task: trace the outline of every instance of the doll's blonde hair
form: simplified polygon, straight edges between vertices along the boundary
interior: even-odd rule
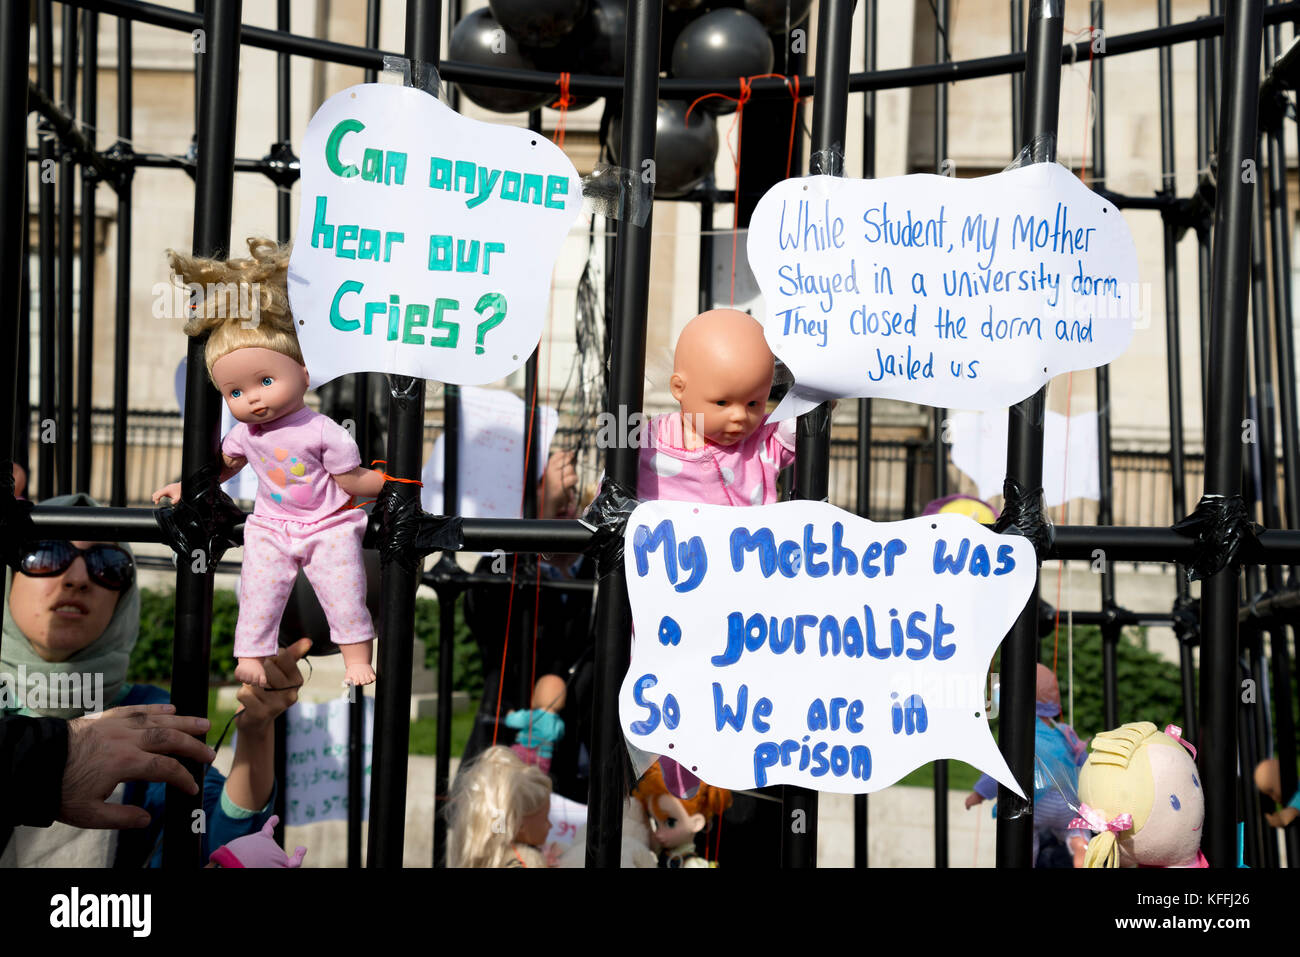
[[[304,364],[290,308],[287,287],[287,273],[290,249],[264,237],[252,237],[247,240],[250,257],[221,260],[188,256],[173,250],[167,250],[173,273],[192,291],[191,316],[184,329],[188,336],[209,335],[205,351],[205,360],[210,379],[214,364],[221,358],[241,348],[258,347],[276,351]]]
[[[1129,813],[1133,819],[1132,835],[1139,833],[1150,816],[1154,794],[1154,782],[1146,748],[1154,744],[1181,748],[1180,744],[1150,722],[1134,722],[1095,736],[1091,745],[1092,750],[1080,774],[1079,787],[1080,800],[1091,804],[1107,821],[1120,814]],[[1118,833],[1106,830],[1095,835],[1088,843],[1084,860],[1084,867],[1119,867]]]
[[[453,785],[448,805],[447,866],[454,868],[497,868],[509,866],[516,861],[530,867],[544,865],[541,855],[531,848],[515,845],[514,839],[525,817],[539,810],[549,799],[552,789],[551,779],[537,767],[526,764],[509,748],[493,745],[459,770]]]

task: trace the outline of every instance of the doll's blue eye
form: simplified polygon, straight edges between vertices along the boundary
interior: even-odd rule
[[[238,398],[242,395],[242,390],[236,389],[231,391],[231,398]]]
[[[1176,795],[1170,794],[1170,801],[1172,808],[1176,811],[1180,810],[1181,805]]]
[[[269,376],[265,376],[263,379],[261,384],[265,387],[268,387],[273,384],[273,378]]]
[[[1192,777],[1192,782],[1196,788],[1200,788],[1199,782],[1196,776],[1194,774]]]
[[[725,407],[727,401],[723,400],[718,400],[715,404],[719,407]]]

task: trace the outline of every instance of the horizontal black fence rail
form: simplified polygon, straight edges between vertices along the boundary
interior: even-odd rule
[[[961,62],[948,58],[949,5],[936,3],[936,64],[875,70],[877,0],[863,0],[867,70],[850,73],[852,0],[819,0],[812,75],[800,75],[800,96],[812,98],[809,173],[875,175],[875,90],[936,86],[936,163],[947,140],[947,83],[980,77],[1008,76],[1014,122],[1010,158],[1033,142],[1041,160],[1054,160],[1061,64],[1089,60],[1096,114],[1090,145],[1092,187],[1124,209],[1161,214],[1164,237],[1170,435],[1156,452],[1114,448],[1109,369],[1097,370],[1100,498],[1038,543],[1038,558],[1157,562],[1199,568],[1204,580],[1197,600],[1182,578],[1172,609],[1124,609],[1116,603],[1113,574],[1100,574],[1101,610],[1073,620],[1101,625],[1107,721],[1118,715],[1116,648],[1124,624],[1169,624],[1180,638],[1185,736],[1196,743],[1207,805],[1202,847],[1214,867],[1236,864],[1238,822],[1245,824],[1244,859],[1254,867],[1278,864],[1277,835],[1265,827],[1248,771],[1272,749],[1281,756],[1283,794],[1296,791],[1292,648],[1300,604],[1300,425],[1297,421],[1285,135],[1298,76],[1293,56],[1282,57],[1281,24],[1300,21],[1300,4],[1239,0],[1186,23],[1172,23],[1168,0],[1157,2],[1157,27],[1093,41],[1104,28],[1102,2],[1010,0],[1011,51]],[[295,56],[378,71],[379,0],[368,0],[366,47],[291,34],[287,0],[277,0],[277,30],[242,26],[240,0],[206,0],[198,14],[130,0],[80,0],[62,5],[61,90],[54,90],[53,3],[37,0],[33,33],[27,3],[4,4],[0,29],[0,283],[11,303],[0,315],[1,455],[32,464],[34,497],[90,489],[113,505],[95,511],[39,506],[27,516],[0,486],[0,532],[7,536],[174,543],[140,492],[179,476],[213,486],[220,398],[205,380],[201,341],[190,341],[184,429],[175,415],[128,410],[132,180],[137,168],[184,167],[194,178],[194,253],[228,253],[233,176],[253,172],[288,187],[299,175],[289,136],[289,60]],[[971,487],[946,459],[936,414],[930,435],[893,441],[874,438],[870,400],[860,402],[856,435],[832,424],[827,406],[801,417],[791,497],[832,501],[879,521],[916,514],[929,498]],[[466,581],[443,562],[422,571],[422,552],[372,519],[367,541],[385,555],[368,865],[402,865],[407,737],[415,586],[422,581],[439,591],[444,636]],[[627,666],[630,614],[621,564],[613,564],[597,589],[594,643],[595,687],[587,852],[590,866],[617,866],[628,761],[617,719],[617,690]],[[786,79],[661,80],[659,0],[629,0],[625,75],[569,77],[570,92],[620,102],[624,163],[654,155],[656,100],[717,92],[771,101],[790,98]],[[205,35],[205,51],[196,57],[196,142],[184,159],[135,150],[132,131],[132,27],[136,22]],[[1158,50],[1163,182],[1154,196],[1124,196],[1106,190],[1105,64],[1112,56]],[[608,408],[641,409],[652,223],[605,222]],[[75,399],[93,391],[93,354],[109,341],[87,295],[73,317],[75,183],[81,173],[82,236],[91,236],[97,190],[107,188],[118,201],[111,411]],[[1002,698],[999,745],[1018,781],[1033,780],[1034,670],[1044,618],[1036,590],[1001,648]],[[172,694],[182,713],[205,714],[213,574],[179,563]],[[554,90],[560,75],[437,61],[440,37],[458,17],[459,3],[407,0],[403,56],[439,67],[443,82]],[[577,521],[540,520],[531,494],[519,520],[463,519],[459,545],[468,551],[579,552],[591,545],[592,530]],[[233,155],[241,47],[272,49],[277,55],[277,128],[262,159]],[[1205,453],[1185,449],[1176,248],[1185,240],[1198,246],[1197,318]],[[423,381],[385,381],[388,473],[416,480],[440,427],[426,418]],[[1174,189],[1172,48],[1195,43],[1198,170],[1219,169],[1184,197]],[[1045,389],[1010,410],[1007,479],[1031,496],[1041,485]],[[100,16],[117,17],[118,142],[101,151],[82,131],[95,127]],[[782,815],[804,815],[805,829],[785,828],[770,858],[790,867],[816,865],[816,793],[783,787]],[[1030,866],[1033,807],[1002,787],[996,846],[999,866]],[[200,843],[189,825],[197,799],[168,788],[163,865],[195,867]],[[1267,528],[1230,542],[1207,522],[1190,531],[1174,528],[1187,514],[1254,515]],[[451,664],[441,659],[437,794],[446,794]],[[369,432],[374,378],[350,379],[363,450],[378,442]],[[603,449],[605,475],[636,491],[636,450]],[[679,200],[702,203],[706,224],[728,195],[710,183]],[[1236,692],[1242,679],[1257,680],[1267,694],[1254,709],[1241,709]],[[855,863],[865,867],[866,800],[855,805]],[[1086,40],[1064,43],[1065,10],[1093,28]],[[862,150],[845,142],[850,107],[865,117]],[[80,288],[94,288],[93,244],[82,244]],[[1259,418],[1259,447],[1242,448],[1245,409]],[[935,864],[947,863],[946,816],[940,812],[935,835]],[[458,388],[446,388],[441,421],[457,426]],[[1300,827],[1285,830],[1288,864],[1300,866]],[[349,821],[349,863],[360,864],[360,820]],[[277,236],[289,238],[289,195],[277,201]],[[26,172],[49,161],[60,166],[58,185]],[[936,766],[936,808],[946,807],[946,768]],[[447,442],[445,472],[457,475],[457,441]],[[443,514],[458,512],[455,480],[445,490]],[[760,194],[773,183],[748,178],[741,197]],[[536,353],[526,368],[525,395],[535,395]],[[31,112],[41,117],[37,142],[23,135]],[[29,355],[31,320],[39,323],[39,354]],[[403,483],[393,497],[400,506],[419,492]],[[29,269],[28,231],[34,219],[38,246]],[[1030,512],[1025,534],[1040,532],[1044,515]],[[48,421],[65,441],[40,441]],[[435,866],[446,833],[435,824]],[[803,172],[798,149],[789,175]],[[34,365],[40,392],[28,394]],[[701,309],[713,304],[702,281]]]

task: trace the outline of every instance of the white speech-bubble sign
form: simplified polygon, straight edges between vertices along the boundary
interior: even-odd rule
[[[624,558],[636,636],[629,670],[620,691],[620,722],[628,742],[642,750],[670,757],[710,784],[735,790],[782,783],[841,793],[866,793],[889,786],[922,764],[948,758],[966,760],[1023,796],[988,729],[984,689],[991,656],[1032,594],[1037,567],[1032,545],[1023,537],[995,534],[964,516],[944,514],[894,523],[872,523],[825,503],[800,501],[741,508],[653,500],[639,505],[627,523]],[[939,547],[944,561],[935,571]]]
[[[973,180],[923,174],[875,180],[814,176],[777,182],[761,199],[752,216],[747,242],[748,259],[764,295],[766,340],[796,376],[796,384],[772,418],[785,418],[830,397],[886,397],[934,406],[982,410],[1006,407],[1031,395],[1056,374],[1104,365],[1124,353],[1146,305],[1139,286],[1135,244],[1120,211],[1056,163],[1041,163]]]
[[[536,132],[465,118],[419,89],[386,84],[361,84],[339,92],[323,104],[308,125],[303,148],[299,223],[289,269],[290,301],[313,387],[349,372],[378,371],[466,385],[492,383],[522,366],[539,342],[548,306],[550,276],[563,239],[581,211],[581,183],[576,170],[561,149]]]

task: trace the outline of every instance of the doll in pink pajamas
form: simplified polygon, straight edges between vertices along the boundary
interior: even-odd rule
[[[205,357],[209,375],[239,423],[222,440],[222,483],[249,465],[259,478],[255,510],[246,522],[239,614],[235,636],[236,678],[259,688],[267,685],[262,659],[275,656],[280,619],[300,566],[311,583],[345,662],[347,684],[365,685],[375,681],[372,659],[374,629],[364,600],[366,585],[361,546],[367,515],[351,506],[352,496],[375,497],[386,481],[380,472],[361,467],[358,449],[349,432],[303,403],[309,382],[289,308],[286,280],[289,251],[266,239],[249,239],[250,258],[225,261],[198,259],[170,252],[172,268],[198,295],[186,333],[192,336],[208,333]],[[155,505],[164,497],[180,500],[180,482],[154,492]]]

